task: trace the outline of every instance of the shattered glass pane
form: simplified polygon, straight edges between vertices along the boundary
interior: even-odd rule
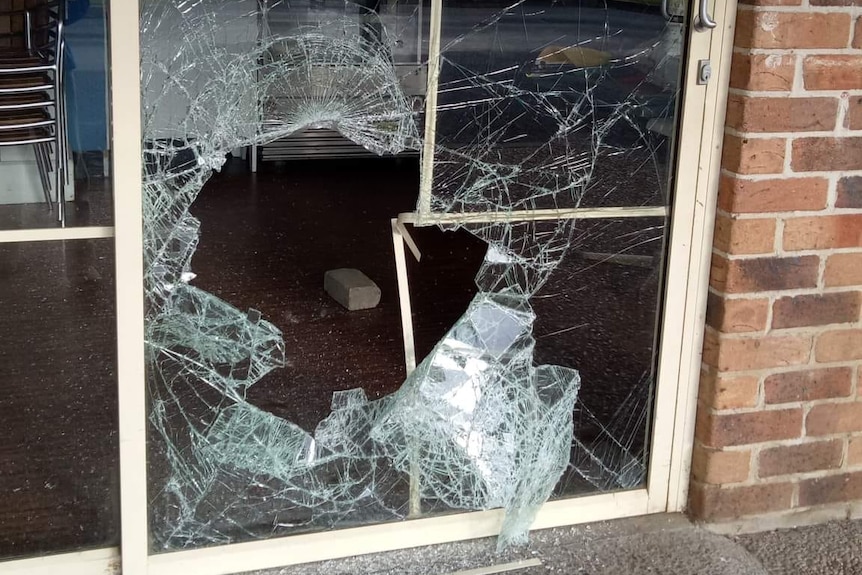
[[[537,342],[536,361],[577,367],[584,382],[575,407],[575,431],[570,465],[557,487],[556,494],[561,496],[615,489],[627,489],[643,486],[646,476],[647,420],[654,389],[655,328],[658,316],[665,229],[664,219],[656,218],[633,219],[604,219],[581,223],[564,258],[533,299],[533,305],[539,320],[534,331]]]
[[[434,212],[469,211],[491,212],[549,208],[667,205],[667,169],[670,147],[658,127],[673,124],[682,27],[668,25],[657,12],[633,15],[632,6],[582,2],[484,2],[476,6],[453,0],[443,2],[442,48],[432,208]]]
[[[683,25],[664,21],[656,5],[539,1],[442,3],[440,74],[436,84],[428,52],[431,2],[409,1],[144,0],[141,17],[144,173],[146,327],[150,432],[151,533],[155,552],[466,510],[505,509],[500,546],[523,542],[540,506],[551,497],[644,485],[650,404],[654,382],[655,329],[660,289]],[[191,263],[202,227],[189,208],[230,153],[324,128],[333,130],[378,156],[421,151],[432,142],[433,175],[425,172],[415,214],[402,217],[403,223],[469,232],[487,245],[474,281],[477,291],[464,312],[407,375],[397,392],[371,399],[363,381],[332,394],[329,414],[313,426],[304,426],[248,399],[267,374],[285,368],[299,350],[286,344],[283,331],[301,329],[253,310],[245,312],[196,286]],[[612,286],[620,279],[635,287],[625,294],[643,314],[625,317],[626,309],[596,308],[580,292]],[[615,314],[642,330],[636,350],[597,343],[614,329],[580,330],[580,325],[600,325]],[[651,207],[636,219],[614,210],[599,219],[583,219],[577,209]],[[603,399],[587,391],[594,373],[593,389],[618,376],[625,383]],[[439,107],[426,111],[423,94],[429,68]]]

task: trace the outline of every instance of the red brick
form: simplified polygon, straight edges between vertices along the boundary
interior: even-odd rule
[[[757,55],[738,53],[733,53],[730,75],[730,87],[739,89],[757,91],[788,91],[792,89],[795,70],[795,56],[782,54]]]
[[[701,404],[698,404],[697,407],[695,419],[695,439],[699,442],[707,447],[713,447],[710,443],[712,441],[711,437],[713,420],[713,416],[711,412]]]
[[[842,286],[862,286],[862,253],[843,253],[828,256],[824,273],[824,282],[827,287]]]
[[[852,369],[848,367],[831,368],[788,372],[770,375],[764,380],[764,396],[767,404],[773,404],[843,397],[849,397],[852,392]]]
[[[758,6],[797,6],[801,4],[801,0],[740,0],[738,4],[742,4]]]
[[[792,218],[785,221],[783,240],[783,245],[786,250],[822,249],[858,247],[862,246],[862,214],[850,214],[846,215],[818,216],[810,217]]]
[[[862,55],[816,55],[803,58],[803,77],[804,87],[808,90],[845,90],[862,89]]]
[[[749,97],[731,93],[728,97],[726,124],[731,127],[744,132],[796,132],[830,130],[835,129],[839,101],[835,98],[821,97],[798,98],[762,97]]]
[[[762,450],[759,457],[758,472],[759,477],[768,477],[828,469],[834,469],[841,466],[843,451],[843,441],[839,439],[815,442],[796,445],[779,446]]]
[[[751,455],[751,450],[739,451],[727,451],[711,450],[696,446],[692,455],[692,474],[695,480],[711,484],[737,483],[746,480],[749,475]]]
[[[710,263],[709,286],[718,291],[723,293],[727,293],[727,290],[731,260],[717,253],[713,252]]]
[[[838,292],[836,293],[803,295],[779,298],[773,303],[773,314],[772,327],[776,329],[855,322],[859,320],[862,303],[862,292]]]
[[[830,476],[802,481],[799,488],[799,506],[803,507],[862,499],[862,472],[856,472]]]
[[[689,509],[696,519],[707,521],[738,518],[748,515],[754,515],[789,509],[791,506],[794,487],[792,483],[774,483],[728,488],[701,484],[693,481],[689,498]]]
[[[755,376],[733,376],[721,375],[709,372],[701,372],[699,395],[699,402],[703,405],[717,410],[753,407],[757,404],[758,398],[759,378]]]
[[[724,139],[722,166],[730,171],[741,174],[761,174],[778,173],[783,172],[786,143],[785,139],[741,138],[727,134]]]
[[[748,338],[729,338],[719,336],[715,339],[705,338],[704,349],[704,361],[721,372],[732,371],[745,371],[777,367],[785,367],[807,363],[810,356],[811,338],[806,336],[760,336]]]
[[[769,304],[769,300],[765,298],[755,299],[726,299],[714,293],[709,293],[707,304],[707,324],[724,333],[737,333],[763,331],[766,327]]]
[[[862,96],[854,96],[849,97],[847,115],[846,113],[845,124],[847,128],[857,130],[862,128]],[[861,16],[858,23],[862,24],[862,18]],[[862,42],[862,36],[860,36],[860,42]]]
[[[805,424],[806,434],[810,436],[826,435],[862,431],[862,403],[857,402],[849,403],[828,403],[812,406],[806,418]]]
[[[818,336],[815,349],[815,356],[817,361],[823,363],[827,362],[844,361],[862,359],[862,329],[847,329],[843,330],[835,330],[826,332]]]
[[[835,206],[839,208],[862,208],[862,176],[848,176],[840,179],[837,184],[837,196]]]
[[[858,6],[862,5],[862,0],[810,0],[810,5],[815,6]]]
[[[862,17],[858,17],[855,24],[855,29],[852,44],[852,48],[862,48]]]
[[[706,446],[716,448],[752,444],[770,441],[792,439],[800,437],[802,432],[802,409],[790,409],[772,410],[743,413],[715,414],[705,414],[701,442]]]
[[[862,437],[854,437],[849,440],[847,454],[848,466],[857,466],[862,465]]]
[[[719,184],[718,206],[724,211],[732,213],[753,213],[807,210],[819,210],[825,208],[827,203],[828,181],[824,178],[781,178],[761,180],[748,180],[722,175]]]
[[[719,215],[716,219],[714,237],[714,244],[717,249],[729,254],[754,254],[769,253],[774,251],[776,220],[771,218],[763,219],[738,219]]]
[[[734,44],[739,47],[804,49],[809,48],[846,48],[850,38],[851,18],[849,13],[799,12],[755,12],[748,10],[739,10],[737,17],[737,27]]]
[[[710,285],[717,291],[727,293],[750,293],[768,291],[817,287],[820,261],[817,256],[783,257],[772,257],[729,260],[717,254],[713,254],[711,269]]]
[[[801,138],[794,140],[792,144],[791,163],[792,170],[797,172],[814,171],[834,171],[862,169],[862,137],[842,137],[836,138],[824,137],[822,138]]]

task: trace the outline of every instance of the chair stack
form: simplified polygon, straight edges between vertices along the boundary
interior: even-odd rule
[[[33,148],[46,203],[51,208],[56,200],[58,221],[65,225],[65,187],[68,179],[66,124],[64,109],[63,68],[64,42],[63,38],[64,0],[0,0],[0,147],[29,145]]]

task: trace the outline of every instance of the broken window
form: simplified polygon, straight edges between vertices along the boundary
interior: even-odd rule
[[[150,520],[155,552],[466,510],[506,509],[500,545],[522,542],[540,506],[551,497],[639,487],[645,479],[675,115],[682,29],[652,4],[554,1],[462,2],[383,1],[145,0],[141,17],[144,171],[146,334],[148,368]],[[325,260],[313,245],[348,255],[368,252],[364,231],[341,243],[340,231],[361,222],[397,169],[391,164],[370,183],[349,177],[335,203],[353,207],[341,220],[330,212],[311,220],[307,207],[329,194],[322,180],[290,192],[308,168],[294,164],[275,178],[217,175],[230,156],[295,145],[298,138],[333,131],[376,156],[422,156],[416,171],[378,229],[395,247],[378,250],[382,273],[399,289],[382,289],[402,342],[361,328],[362,346],[334,345],[339,332],[315,341],[315,321],[335,312],[315,308],[318,295],[291,301],[290,275],[305,263]],[[350,362],[385,348],[396,351],[404,364],[372,376]],[[267,184],[285,193],[256,198],[256,212],[247,211],[241,189]],[[256,289],[261,308],[280,298],[277,315],[237,307]],[[434,299],[451,289],[462,306],[453,315]],[[218,245],[199,271],[193,260],[200,240],[203,253]],[[373,378],[398,377],[398,385],[382,394]],[[304,399],[313,393],[327,402],[319,417]],[[445,274],[470,268],[471,288]],[[311,360],[319,365],[315,377],[293,377]],[[206,222],[218,212],[222,223],[210,237]],[[462,237],[448,253],[438,247]]]

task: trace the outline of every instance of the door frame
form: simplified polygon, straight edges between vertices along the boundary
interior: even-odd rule
[[[308,534],[155,555],[149,555],[146,466],[146,399],[144,344],[144,325],[140,68],[138,0],[108,0],[111,65],[112,174],[115,203],[115,227],[0,231],[0,242],[43,241],[115,236],[116,258],[121,534],[121,547],[2,562],[3,572],[32,575],[63,573],[78,575],[121,572],[125,575],[149,575],[188,572],[216,575],[497,535],[503,519],[502,509],[411,520],[409,530],[400,522]],[[544,505],[531,529],[538,529],[661,512],[683,511],[687,498],[714,219],[737,0],[711,0],[719,26],[709,33],[690,32],[684,78],[685,96],[680,109],[679,139],[700,144],[680,146],[676,164],[676,188],[669,238],[669,254],[648,480],[645,488],[552,501]],[[697,62],[710,59],[714,75],[706,86],[696,84]],[[439,21],[441,0],[432,0],[431,22]],[[697,0],[692,2],[690,23],[696,9]]]

